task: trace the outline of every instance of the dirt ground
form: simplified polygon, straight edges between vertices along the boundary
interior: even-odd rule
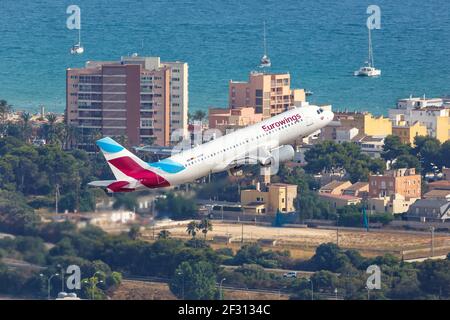
[[[116,289],[111,297],[114,300],[176,300],[176,298],[171,292],[167,283],[151,282],[133,281],[127,280],[123,280],[121,284],[118,289]]]
[[[156,282],[148,282],[124,280],[117,290],[112,294],[111,298],[114,300],[175,300],[177,299],[170,291],[168,284]],[[246,291],[237,291],[225,289],[224,292],[224,298],[227,300],[275,300],[280,299],[285,300],[289,299],[288,295],[282,294],[281,295],[277,294],[262,293]]]
[[[405,250],[426,249],[430,247],[431,240],[429,233],[411,232],[406,232],[394,230],[384,231],[371,230],[367,232],[364,230],[345,230],[339,229],[339,245],[344,248],[350,248],[357,249],[367,256],[379,255],[388,252],[399,254]],[[266,226],[244,225],[244,241],[248,242],[276,240],[275,249],[289,249],[293,257],[300,258],[307,258],[313,254],[316,247],[322,243],[331,242],[336,242],[337,235],[336,230],[332,230],[311,228],[299,228],[285,227],[279,228]],[[213,221],[213,231],[208,232],[207,239],[212,239],[215,237],[231,237],[231,244],[221,243],[214,243],[213,247],[219,247],[227,246],[237,250],[241,243],[242,226],[240,224],[224,223],[217,221]],[[434,242],[435,247],[446,247],[450,248],[450,234],[437,234],[436,232]],[[186,226],[177,225],[176,226],[167,227],[173,237],[188,238],[186,231]]]

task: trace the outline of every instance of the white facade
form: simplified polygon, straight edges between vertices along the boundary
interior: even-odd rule
[[[188,133],[188,64],[184,62],[175,61],[177,62],[162,62],[162,65],[170,67],[171,71],[171,108],[170,121],[171,133],[176,130],[180,130],[180,134],[184,137],[187,137]]]
[[[340,143],[345,142],[350,142],[358,135],[359,131],[357,128],[349,128],[351,129],[343,128],[340,128],[336,129],[336,142]]]
[[[439,98],[428,99],[424,98],[411,98],[398,100],[397,108],[389,109],[389,117],[393,122],[394,125],[399,125],[400,122],[404,122],[407,125],[412,125],[418,122],[427,127],[427,134],[433,137],[436,137],[437,121],[438,117],[448,117],[450,114],[448,109],[444,107],[444,100]]]

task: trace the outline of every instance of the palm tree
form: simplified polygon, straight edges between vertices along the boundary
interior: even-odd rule
[[[78,132],[77,127],[73,125],[69,124],[66,123],[65,128],[65,138],[64,136],[65,144],[65,148],[68,149],[72,149],[72,146],[77,144],[77,140],[79,135],[77,134]]]
[[[202,110],[196,110],[194,114],[190,117],[194,120],[203,121],[203,120],[206,116],[206,113]]]
[[[187,226],[186,232],[193,238],[195,238],[197,234],[198,229],[199,231],[199,226],[197,222],[195,221],[191,221]]]
[[[213,230],[213,227],[211,221],[207,218],[203,218],[199,226],[199,229],[201,229],[205,239],[206,241],[206,236],[208,232]]]
[[[170,231],[163,229],[165,230],[161,230],[158,235],[158,239],[169,239],[171,235]]]
[[[25,141],[28,142],[31,136],[30,128],[31,129],[29,125],[31,118],[32,117],[30,113],[25,111],[26,112],[22,112],[21,117],[23,124],[23,136]]]
[[[45,116],[47,120],[51,127],[52,126],[55,124],[55,123],[57,119],[57,116],[53,113],[49,113]]]
[[[48,113],[45,117],[47,119],[46,130],[44,130],[44,137],[46,141],[50,140],[51,141],[55,139],[55,125],[57,118],[57,116],[56,115],[52,113]]]

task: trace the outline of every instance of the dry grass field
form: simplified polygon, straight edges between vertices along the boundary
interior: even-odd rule
[[[263,246],[280,250],[287,249],[291,251],[291,255],[296,258],[309,258],[314,252],[318,245],[329,242],[336,242],[336,230],[311,228],[275,227],[255,225],[244,225],[244,242],[264,242]],[[374,256],[389,252],[398,255],[403,251],[410,252],[420,250],[422,255],[426,255],[431,242],[429,233],[407,232],[395,230],[371,230],[367,232],[363,230],[341,230],[339,232],[339,245],[344,248],[358,249],[366,256]],[[217,248],[227,246],[235,250],[239,249],[241,242],[242,227],[240,224],[226,223],[218,221],[213,221],[213,231],[208,232],[207,239],[231,237],[231,243],[213,241],[212,247]],[[450,250],[450,235],[436,233],[434,242],[437,249],[436,253],[444,254]],[[173,237],[189,239],[185,225],[166,226]],[[274,246],[267,244],[274,240],[277,242]]]
[[[167,283],[134,281],[124,280],[120,286],[114,292],[111,296],[111,299],[116,300],[175,300],[176,298],[171,292]],[[224,289],[224,298],[227,300],[275,300],[280,299],[287,300],[290,296],[283,294],[275,294],[246,291],[239,291]]]

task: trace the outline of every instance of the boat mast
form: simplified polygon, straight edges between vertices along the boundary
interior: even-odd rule
[[[372,28],[368,27],[369,37],[369,49],[368,47],[369,53],[368,62],[370,67],[374,67],[374,63],[373,56],[372,48],[371,33],[371,29]]]
[[[264,56],[267,56],[266,40],[266,25],[264,20],[264,30],[263,37],[264,41],[263,39],[264,43]]]

